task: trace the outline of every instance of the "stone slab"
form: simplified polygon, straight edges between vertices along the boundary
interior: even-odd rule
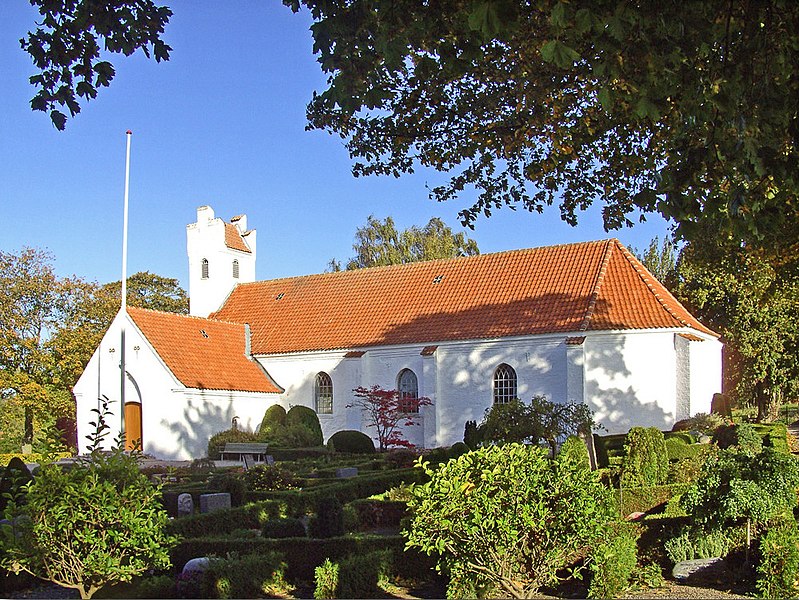
[[[723,558],[717,557],[712,558],[697,559],[678,562],[674,567],[672,573],[673,578],[679,583],[684,584],[695,584],[703,582],[724,582],[729,580],[730,576],[730,572]]]
[[[336,470],[336,478],[350,478],[358,476],[358,471],[357,467],[343,467],[345,468],[340,468]]]
[[[211,493],[200,495],[200,513],[208,513],[231,508],[231,497],[230,493]]]

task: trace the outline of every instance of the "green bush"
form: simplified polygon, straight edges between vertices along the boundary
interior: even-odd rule
[[[664,545],[668,558],[675,563],[688,560],[718,557],[724,557],[730,552],[731,542],[729,537],[724,530],[706,530],[696,527],[685,528],[678,536],[666,540]]]
[[[338,585],[336,597],[343,598],[374,598],[380,596],[379,585],[380,581],[388,576],[390,565],[391,555],[389,551],[379,551],[366,554],[352,554],[339,562]]]
[[[360,499],[352,502],[348,505],[357,511],[357,517],[360,527],[366,530],[387,527],[398,527],[401,521],[407,514],[407,503],[400,501],[390,501],[370,499]]]
[[[470,451],[470,447],[463,442],[457,442],[451,446],[448,451],[448,458],[457,458],[462,455]]]
[[[463,442],[472,450],[477,449],[482,443],[482,433],[478,426],[476,421],[472,420],[467,420],[464,427],[464,435]]]
[[[622,479],[624,487],[651,486],[661,485],[666,482],[668,475],[668,456],[663,433],[657,428],[632,427],[627,435],[623,468]]]
[[[753,456],[759,453],[763,447],[763,440],[752,424],[746,423],[740,423],[738,424],[726,425],[718,428],[713,437],[713,441],[717,444],[719,448],[724,449],[735,447],[741,452],[748,455]]]
[[[212,435],[208,442],[207,453],[208,458],[215,460],[221,460],[221,453],[227,443],[247,443],[259,441],[258,436],[254,433],[248,431],[236,429],[229,429]]]
[[[757,576],[756,587],[761,596],[765,598],[796,598],[799,591],[797,587],[797,580],[799,576],[799,535],[796,522],[791,518],[780,520],[774,525],[770,527],[762,537],[759,546],[760,561],[757,567]]]
[[[277,465],[257,464],[244,473],[244,480],[248,489],[255,491],[265,491],[294,489],[298,487],[300,482],[295,478],[291,472]]]
[[[337,597],[337,591],[339,583],[339,565],[326,558],[323,564],[315,568],[314,576],[315,586],[314,594],[314,598],[320,600],[329,599],[333,599]]]
[[[696,431],[708,435],[713,435],[716,429],[724,425],[729,421],[717,414],[698,413],[692,417],[678,421],[673,425],[672,432],[683,431]]]
[[[318,416],[314,410],[308,407],[300,405],[297,405],[290,408],[286,416],[286,435],[295,430],[300,431],[296,428],[300,426],[309,432],[309,438],[300,447],[314,447],[323,445],[323,436],[321,427]],[[283,445],[296,446],[296,444],[281,444]]]
[[[331,451],[336,452],[360,454],[368,454],[376,452],[375,446],[373,440],[367,435],[359,431],[353,430],[342,430],[333,434],[328,441],[328,447]]]
[[[270,552],[264,554],[250,555],[238,558],[228,559],[212,559],[202,575],[200,593],[200,598],[255,598],[273,594],[277,591],[283,591],[286,587],[284,579],[285,565],[280,554],[275,552]]]
[[[674,461],[693,457],[702,452],[705,445],[701,444],[686,443],[683,439],[675,437],[667,437],[665,440],[665,445],[669,461]]]
[[[263,523],[269,519],[284,516],[286,511],[285,503],[273,500],[267,500],[248,504],[241,507],[184,517],[170,521],[167,527],[170,532],[187,538],[215,535],[227,534],[238,529],[260,529]]]
[[[790,449],[788,445],[788,437],[787,426],[783,423],[770,423],[766,424],[752,424],[756,431],[761,435],[763,442],[763,446],[771,448],[779,452],[790,453]]]
[[[634,528],[628,527],[618,527],[607,540],[599,544],[593,552],[590,560],[591,580],[588,592],[588,598],[613,598],[626,590],[637,563],[637,536]]]
[[[311,522],[310,532],[312,537],[323,538],[337,537],[344,534],[343,511],[341,503],[335,495],[321,497],[317,503],[316,516]]]
[[[579,436],[569,436],[564,442],[561,447],[558,456],[559,461],[565,461],[579,468],[590,469],[590,460],[587,447],[584,441]]]
[[[625,516],[635,512],[641,512],[646,513],[670,501],[673,496],[682,494],[689,488],[689,484],[670,484],[661,486],[650,486],[631,488],[623,488],[621,494],[621,500],[622,504],[619,515]],[[618,489],[614,495],[618,501]]]
[[[597,434],[593,434],[596,454],[599,468],[607,468],[611,463],[611,458],[617,458],[622,459],[625,455],[625,450],[626,434],[614,434],[605,436],[601,436]]]
[[[281,518],[277,519],[271,519],[264,522],[261,530],[263,538],[285,538],[306,537],[306,530],[301,520],[294,518]]]
[[[0,516],[2,516],[7,506],[10,501],[18,505],[24,504],[25,486],[32,481],[33,478],[26,464],[19,457],[12,457],[0,475]]]
[[[274,404],[266,410],[259,429],[258,435],[261,441],[269,443],[274,441],[285,427],[287,414],[285,409],[280,404]]]
[[[144,599],[169,599],[178,598],[175,579],[167,575],[152,575],[143,577],[136,581],[134,586],[130,591],[132,597]]]

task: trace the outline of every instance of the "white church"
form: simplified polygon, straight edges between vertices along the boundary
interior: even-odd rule
[[[256,235],[242,215],[226,223],[208,205],[197,208],[197,222],[187,225],[190,316],[130,308],[116,317],[74,388],[82,453],[101,397],[107,398],[116,424],[124,410],[127,439],[139,441],[145,453],[170,460],[203,457],[211,434],[230,428],[235,416],[240,428],[256,430],[269,405],[304,405],[316,410],[326,439],[338,430],[355,429],[372,435],[358,409],[349,408],[354,388],[378,386],[432,399],[432,406],[422,406],[418,425],[405,428],[405,437],[420,447],[446,446],[462,439],[466,420],[481,420],[487,407],[516,398],[527,400],[540,393],[555,402],[586,403],[609,433],[620,433],[636,425],[670,429],[676,421],[710,409],[713,394],[721,390],[721,349],[718,335],[696,320],[617,239],[604,240],[418,263],[255,282]],[[123,409],[120,352],[121,330],[125,330],[125,384]]]

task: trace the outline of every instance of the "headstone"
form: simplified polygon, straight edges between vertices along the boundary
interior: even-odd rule
[[[343,467],[345,468],[340,468],[336,470],[336,478],[350,478],[358,476],[358,471],[357,467]]]
[[[178,517],[187,516],[194,514],[194,505],[192,496],[188,493],[181,493],[177,499],[177,511]]]
[[[273,456],[271,455],[267,455],[266,454],[265,459],[266,464],[271,466],[275,464],[275,461]]]
[[[210,513],[218,510],[229,509],[231,508],[231,497],[230,493],[211,493],[200,495],[200,513]]]
[[[713,558],[688,560],[679,562],[674,566],[672,573],[673,578],[679,583],[686,584],[694,584],[708,582],[723,582],[728,581],[730,577],[730,573],[723,558],[715,557]]]
[[[206,557],[192,558],[185,564],[182,571],[177,579],[176,584],[177,597],[182,598],[192,598],[199,597],[203,573],[209,568],[210,562],[210,558]]]
[[[208,567],[210,563],[210,559],[207,557],[200,557],[198,558],[194,558],[187,561],[182,570],[184,574],[192,572],[204,572]]]
[[[255,462],[254,456],[251,454],[244,454],[242,455],[245,471],[248,471],[254,466]]]

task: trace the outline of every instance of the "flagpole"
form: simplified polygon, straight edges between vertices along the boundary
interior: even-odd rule
[[[125,396],[126,380],[125,341],[127,314],[127,254],[128,220],[129,183],[130,163],[130,151],[132,131],[128,130],[126,134],[126,157],[123,214],[123,231],[121,297],[121,311],[122,315],[121,324],[120,369],[121,373],[120,388],[121,407],[120,414],[121,431],[120,436],[123,449],[127,450],[125,422]]]

